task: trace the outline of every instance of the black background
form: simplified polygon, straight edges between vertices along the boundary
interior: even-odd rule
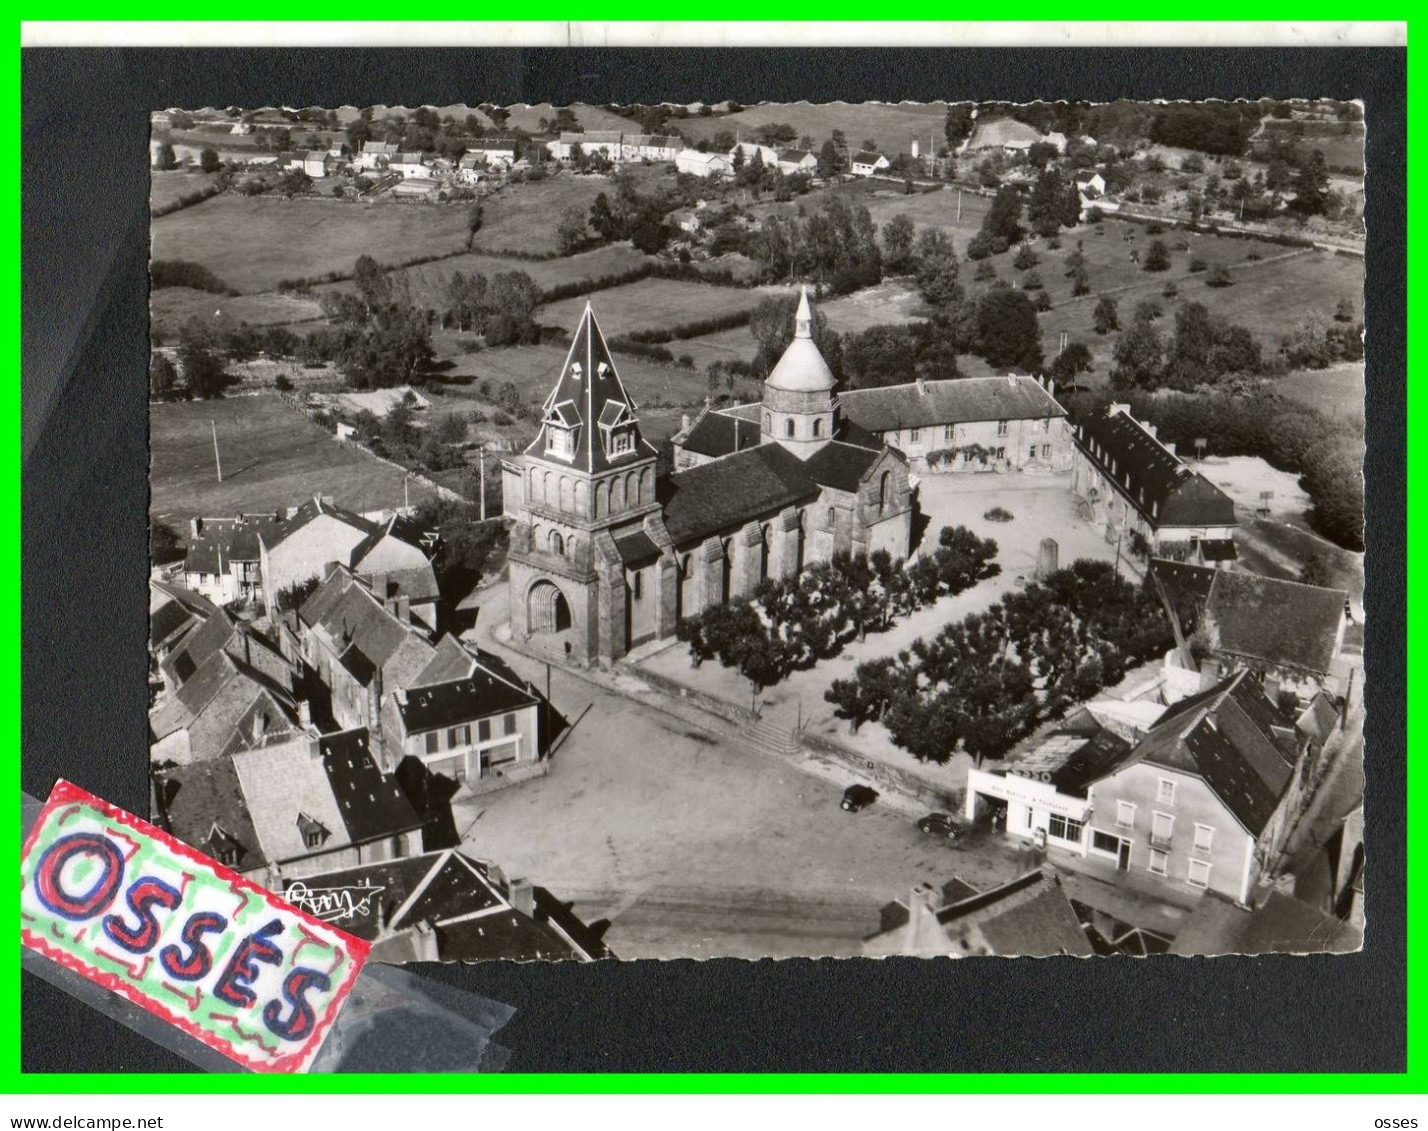
[[[519,1013],[497,1038],[514,1051],[508,1070],[863,1071],[1403,1071],[1406,1057],[1405,960],[1405,474],[1406,52],[1400,49],[919,50],[25,50],[22,61],[23,537],[22,786],[41,799],[61,774],[135,812],[146,813],[147,208],[148,113],[163,107],[446,103],[827,100],[1286,97],[1363,98],[1367,117],[1368,580],[1368,946],[1360,956],[1238,959],[693,961],[426,968],[430,976],[515,1005]],[[26,1071],[181,1070],[185,1063],[28,975],[24,977],[22,1066]]]

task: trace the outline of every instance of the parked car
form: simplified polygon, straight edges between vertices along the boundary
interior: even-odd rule
[[[856,812],[869,805],[878,797],[877,792],[870,787],[862,784],[855,784],[845,790],[841,803],[841,809],[850,812]]]
[[[943,812],[933,812],[918,820],[916,826],[920,832],[954,841],[962,837],[966,831],[965,826],[950,815]]]

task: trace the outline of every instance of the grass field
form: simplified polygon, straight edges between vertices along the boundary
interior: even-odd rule
[[[534,254],[558,252],[556,228],[565,211],[574,206],[586,212],[599,194],[613,192],[610,178],[600,175],[579,175],[564,172],[542,180],[510,186],[483,199],[483,225],[476,235],[474,251],[512,251]],[[642,184],[660,174],[660,166],[649,169],[634,168],[637,180]]]
[[[476,385],[488,378],[496,385],[511,380],[527,402],[539,406],[552,389],[569,348],[557,343],[483,350],[473,354],[459,353],[456,334],[442,330],[434,337],[439,356],[452,362],[452,368],[442,374],[442,383],[432,386],[433,393],[443,398],[477,398]],[[707,389],[707,378],[703,370],[692,370],[617,353],[614,357],[617,373],[638,404],[689,405],[702,399]]]
[[[706,117],[692,117],[673,124],[694,141],[712,137],[721,130],[738,131],[744,139],[753,139],[757,127],[773,123],[785,123],[793,127],[798,137],[807,135],[813,139],[815,149],[831,136],[833,129],[842,129],[850,147],[860,147],[864,140],[871,140],[888,157],[908,151],[911,139],[917,136],[925,153],[930,136],[937,146],[945,145],[946,102],[912,103],[873,103],[851,104],[844,102],[818,104],[799,102],[748,106],[737,114]]]
[[[322,316],[317,301],[274,292],[233,296],[217,295],[188,288],[171,287],[152,291],[150,301],[151,327],[153,331],[167,335],[174,333],[193,318],[217,328],[230,329],[245,323],[255,326],[264,326],[299,323]]]
[[[609,337],[627,335],[636,331],[665,329],[701,320],[753,309],[768,296],[793,293],[791,287],[734,288],[687,281],[650,278],[599,292],[590,297],[602,330]],[[538,316],[540,323],[570,331],[577,324],[586,301],[585,295],[542,306]],[[669,348],[677,354],[678,350],[671,344]]]
[[[599,131],[614,130],[631,133],[641,133],[640,127],[633,120],[611,112],[601,107],[574,103],[571,108],[574,112],[580,129],[587,131]],[[541,117],[553,121],[557,110],[549,101],[536,104],[517,103],[506,107],[509,113],[505,129],[519,128],[531,133],[539,132]]]
[[[1321,370],[1300,370],[1289,373],[1275,384],[1279,392],[1334,416],[1364,416],[1365,368],[1363,362],[1338,365]]]
[[[607,246],[573,256],[547,260],[529,260],[476,253],[465,254],[409,268],[397,273],[410,281],[413,302],[420,306],[443,310],[449,305],[448,286],[450,278],[457,271],[488,276],[516,271],[526,273],[544,290],[560,284],[618,273],[638,267],[649,258],[626,244]],[[351,290],[350,281],[317,287],[318,294],[327,289]]]
[[[465,244],[467,213],[465,205],[427,206],[392,202],[363,205],[335,200],[247,198],[228,193],[153,221],[151,232],[152,258],[189,260],[204,265],[229,286],[247,293],[271,290],[283,279],[320,276],[331,271],[350,272],[358,256],[368,254],[385,263],[460,251]]]
[[[150,406],[150,513],[182,531],[190,517],[255,513],[297,505],[316,494],[332,495],[338,504],[360,512],[403,505],[403,473],[339,442],[273,396],[253,396],[216,401],[161,404]],[[211,421],[216,422],[225,479],[216,482]],[[431,492],[413,481],[410,488],[412,504],[430,496]]]
[[[151,170],[150,209],[162,209],[171,205],[184,196],[206,189],[217,179],[217,174],[210,174],[177,170],[165,171]]]

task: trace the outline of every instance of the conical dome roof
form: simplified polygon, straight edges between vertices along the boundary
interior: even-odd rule
[[[767,379],[765,387],[784,391],[804,393],[825,393],[834,390],[835,378],[812,338],[812,318],[805,286],[802,290],[795,318],[795,336]]]

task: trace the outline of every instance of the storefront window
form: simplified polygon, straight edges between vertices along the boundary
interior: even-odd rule
[[[1053,813],[1049,818],[1048,827],[1048,832],[1051,837],[1077,844],[1081,843],[1084,828],[1083,823]]]

